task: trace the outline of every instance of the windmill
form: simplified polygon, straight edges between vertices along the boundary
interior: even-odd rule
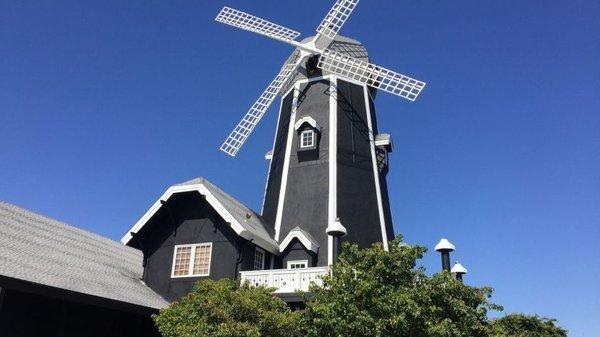
[[[334,263],[341,241],[352,241],[365,248],[376,242],[382,242],[384,250],[394,235],[386,178],[388,170],[388,155],[392,150],[392,140],[390,134],[379,134],[374,103],[376,89],[414,101],[425,87],[425,83],[371,63],[365,47],[357,40],[342,36],[338,33],[355,8],[359,0],[338,0],[319,25],[315,36],[297,40],[301,33],[226,6],[218,15],[216,21],[273,38],[294,47],[294,51],[284,63],[280,71],[221,146],[221,150],[232,156],[236,155],[276,97],[281,95],[281,103],[273,147],[265,156],[270,162],[261,216],[272,238],[280,244],[281,253],[276,260],[275,266],[324,266]]]
[[[222,144],[220,149],[231,156],[235,156],[253,131],[277,96],[281,94],[283,89],[293,80],[300,65],[311,57],[318,57],[316,66],[325,71],[365,84],[372,88],[379,89],[412,101],[416,99],[425,86],[424,82],[329,48],[340,30],[355,8],[360,0],[338,0],[327,14],[316,30],[317,34],[310,39],[300,42],[295,39],[301,34],[296,31],[229,7],[224,7],[218,15],[216,21],[272,38],[293,46],[295,50],[285,63],[278,74]]]

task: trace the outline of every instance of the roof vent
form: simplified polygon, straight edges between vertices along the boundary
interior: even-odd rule
[[[450,252],[455,250],[455,246],[451,243],[445,238],[442,238],[439,242],[435,247],[435,250],[439,252],[443,252],[446,251]]]
[[[467,269],[457,261],[456,261],[454,266],[452,267],[451,272],[455,274],[457,280],[462,282],[463,280],[463,275],[466,274],[467,274]]]

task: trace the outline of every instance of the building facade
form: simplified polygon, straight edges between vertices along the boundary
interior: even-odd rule
[[[310,57],[283,93],[273,146],[267,154],[269,169],[262,210],[259,214],[203,178],[198,178],[169,187],[149,208],[118,243],[6,203],[0,203],[0,336],[158,336],[150,316],[191,291],[193,284],[199,280],[228,278],[276,288],[275,293],[294,306],[301,300],[297,295],[325,275],[340,249],[340,242],[326,231],[335,223],[342,223],[346,234],[340,241],[355,242],[364,248],[380,241],[385,248],[394,235],[386,182],[387,158],[392,149],[391,137],[378,131],[374,102],[375,91],[360,83],[318,70]],[[366,60],[368,55],[360,43],[349,38],[337,37],[330,48]]]

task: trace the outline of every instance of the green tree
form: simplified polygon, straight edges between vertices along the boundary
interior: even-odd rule
[[[492,337],[566,337],[568,332],[564,329],[556,325],[556,320],[546,318],[542,318],[536,315],[531,316],[522,314],[510,314],[506,316],[492,320]]]
[[[356,244],[345,244],[337,264],[332,267],[332,274],[324,278],[324,287],[312,287],[310,297],[306,299],[306,309],[292,312],[281,299],[272,295],[272,289],[243,285],[231,280],[210,281],[206,280],[198,282],[191,293],[153,317],[161,334],[165,337],[292,337],[300,336],[319,337],[392,337],[396,336],[411,337],[566,337],[566,331],[556,325],[554,320],[519,314],[514,314],[489,321],[487,314],[489,310],[503,310],[489,301],[493,289],[472,287],[455,280],[449,272],[442,272],[429,277],[417,263],[427,250],[423,247],[406,245],[398,238],[389,244],[389,252],[384,251],[380,243],[368,249],[360,249]]]
[[[326,277],[322,288],[312,287],[313,295],[308,299],[301,321],[304,335],[315,337],[335,337],[405,336],[416,337],[424,336],[487,337],[491,331],[487,315],[488,309],[500,310],[500,307],[488,301],[492,292],[492,288],[479,288],[467,286],[457,281],[447,272],[438,273],[431,277],[426,276],[424,268],[416,267],[417,260],[421,259],[426,251],[424,247],[404,245],[399,237],[389,244],[389,252],[385,251],[380,243],[368,249],[360,249],[356,244],[344,244],[338,263],[332,267],[332,276]]]
[[[290,310],[284,301],[272,295],[272,289],[261,287],[252,288],[246,285],[240,286],[235,280],[203,280],[195,284],[192,292],[167,308],[161,310],[159,314],[152,316],[159,330],[164,337],[281,337],[294,336],[298,313]]]

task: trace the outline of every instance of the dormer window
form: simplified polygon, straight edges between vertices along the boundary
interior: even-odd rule
[[[308,116],[303,116],[298,119],[294,126],[298,134],[298,148],[299,152],[312,152],[311,157],[318,155],[318,145],[321,131],[321,127],[312,117]],[[317,159],[316,157],[311,160]],[[310,159],[309,157],[304,159]]]
[[[316,135],[314,130],[310,129],[306,130],[305,130],[300,133],[300,147],[301,149],[305,149],[314,148],[316,145]]]

